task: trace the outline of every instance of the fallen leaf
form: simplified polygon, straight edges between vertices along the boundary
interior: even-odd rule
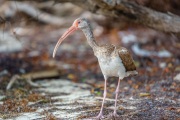
[[[140,93],[139,96],[142,97],[146,97],[152,95],[149,93]]]

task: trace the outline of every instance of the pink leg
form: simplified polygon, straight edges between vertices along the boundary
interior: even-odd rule
[[[117,99],[119,91],[120,81],[120,79],[119,79],[117,87],[115,93],[116,93],[115,100],[115,106],[113,115],[115,116],[119,116],[118,115],[116,111],[117,103]]]
[[[99,118],[103,118],[103,110],[104,102],[106,97],[107,89],[106,91],[107,81],[107,77],[105,75],[104,79],[105,77],[104,89],[103,100],[102,104],[101,109],[97,117],[95,118],[101,119]]]

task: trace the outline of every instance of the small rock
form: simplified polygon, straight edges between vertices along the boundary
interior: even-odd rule
[[[14,119],[16,120],[30,120],[30,118],[26,116],[19,116]]]
[[[180,73],[178,74],[174,77],[174,79],[175,81],[179,81],[180,83]]]

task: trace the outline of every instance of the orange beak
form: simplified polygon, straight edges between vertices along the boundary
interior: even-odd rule
[[[74,24],[61,36],[61,37],[58,41],[54,49],[53,54],[53,58],[54,58],[57,50],[59,46],[66,37],[78,29],[77,28]]]

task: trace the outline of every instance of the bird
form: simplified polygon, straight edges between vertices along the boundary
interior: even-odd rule
[[[100,45],[97,43],[93,34],[92,28],[89,21],[85,18],[77,18],[73,23],[71,27],[61,36],[54,48],[53,54],[53,58],[54,58],[56,53],[59,46],[65,38],[77,30],[81,30],[84,34],[87,39],[87,41],[92,49],[94,53],[94,54],[97,58],[101,71],[104,77],[104,88],[103,99],[100,111],[98,115],[95,118],[99,119],[104,118],[103,111],[103,109],[106,97],[107,91],[107,81],[109,77],[117,77],[119,78],[116,90],[115,91],[115,102],[114,111],[112,115],[115,117],[119,116],[117,113],[117,100],[119,92],[120,82],[122,79],[131,75],[137,75],[138,73],[135,66],[134,61],[129,51],[125,48],[120,46],[110,45]]]

